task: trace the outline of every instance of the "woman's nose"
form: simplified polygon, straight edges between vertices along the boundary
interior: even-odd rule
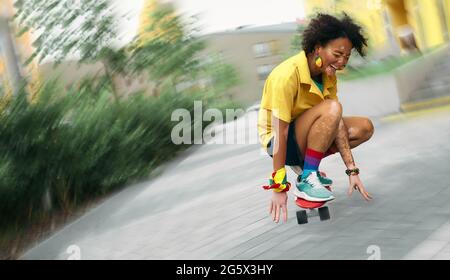
[[[343,57],[342,57],[338,59],[337,63],[336,67],[337,66],[342,69],[345,68],[346,65],[348,61],[349,60]]]

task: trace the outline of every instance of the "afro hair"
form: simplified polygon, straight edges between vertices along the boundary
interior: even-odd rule
[[[329,42],[335,39],[342,38],[348,38],[351,42],[354,49],[363,57],[365,56],[365,47],[367,47],[367,40],[363,35],[362,27],[354,23],[352,19],[348,15],[344,13],[342,19],[339,19],[333,16],[326,14],[319,14],[314,18],[311,21],[303,33],[302,46],[304,51],[308,54],[314,52],[316,45],[325,46]]]

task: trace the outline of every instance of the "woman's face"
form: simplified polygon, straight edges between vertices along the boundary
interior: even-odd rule
[[[329,42],[326,46],[318,46],[316,49],[316,55],[318,54],[322,58],[323,64],[322,69],[322,73],[325,73],[329,76],[333,76],[336,74],[336,70],[343,70],[345,67],[351,55],[351,52],[353,47],[351,41],[347,38],[339,38]]]

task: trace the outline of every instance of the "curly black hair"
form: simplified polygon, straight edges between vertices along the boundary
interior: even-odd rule
[[[365,47],[367,47],[367,38],[364,37],[362,27],[354,23],[354,21],[344,12],[341,20],[333,16],[326,14],[319,14],[314,18],[313,18],[303,33],[302,46],[304,51],[308,54],[313,52],[316,45],[324,46],[329,42],[335,39],[342,38],[347,38],[352,42],[353,47],[363,58],[365,55]]]

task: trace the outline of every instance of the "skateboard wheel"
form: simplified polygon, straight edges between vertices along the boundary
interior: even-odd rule
[[[306,211],[304,210],[299,210],[301,211],[297,211],[296,216],[297,214],[297,218],[298,224],[304,224],[308,223],[308,216]]]
[[[323,207],[318,209],[319,215],[321,221],[329,220],[330,218],[329,208],[327,207]]]

